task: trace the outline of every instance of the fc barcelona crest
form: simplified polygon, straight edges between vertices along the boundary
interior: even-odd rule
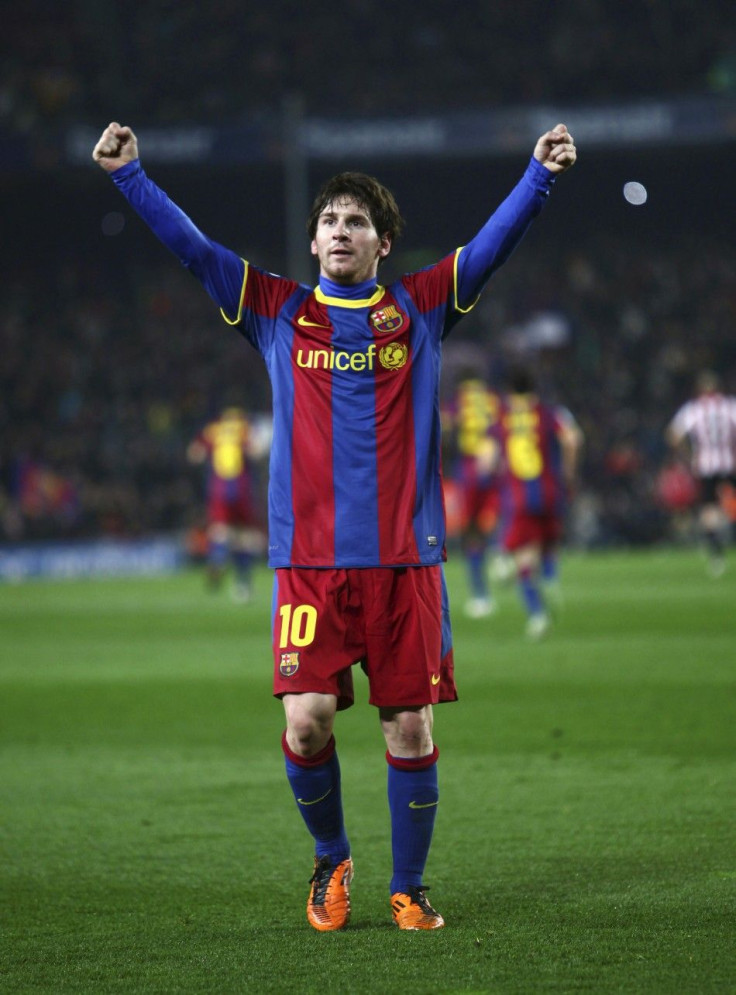
[[[388,333],[396,331],[403,325],[405,316],[394,304],[388,304],[384,307],[373,311],[370,315],[370,320],[377,332],[382,333]]]
[[[299,667],[299,652],[283,652],[280,657],[279,671],[282,677],[289,677],[295,674]]]

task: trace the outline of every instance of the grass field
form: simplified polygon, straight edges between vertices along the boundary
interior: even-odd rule
[[[736,992],[736,563],[720,581],[709,580],[696,553],[662,552],[567,557],[563,569],[566,606],[550,638],[536,645],[523,640],[523,616],[512,588],[500,591],[501,611],[492,619],[470,622],[454,611],[459,703],[436,710],[442,799],[426,881],[448,927],[435,933],[400,933],[389,922],[390,857],[382,738],[360,674],[357,707],[339,717],[336,732],[342,762],[346,815],[356,866],[351,927],[339,934],[313,933],[303,915],[313,852],[283,775],[281,706],[270,697],[269,573],[258,573],[256,601],[244,607],[204,592],[201,574],[190,572],[172,578],[39,583],[0,588],[0,929],[0,990],[10,992],[293,992],[297,993],[606,992]],[[457,560],[447,570],[457,608],[466,594]]]

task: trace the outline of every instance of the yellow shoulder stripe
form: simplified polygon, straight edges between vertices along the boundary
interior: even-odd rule
[[[458,276],[457,272],[459,255],[464,247],[463,245],[456,250],[455,255],[453,273],[454,271],[454,287],[455,309],[462,314],[467,314],[474,308],[480,298],[480,294],[467,308],[462,308],[458,302]]]
[[[230,319],[221,308],[220,312],[223,318],[228,325],[237,325],[241,321],[243,304],[248,275],[249,265],[247,261],[243,259],[244,269],[243,281],[241,291],[237,315],[234,319]]]

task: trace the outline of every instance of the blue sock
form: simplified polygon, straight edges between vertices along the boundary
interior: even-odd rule
[[[229,553],[227,542],[210,541],[208,551],[208,562],[211,567],[216,568],[222,568],[227,564]]]
[[[485,559],[485,551],[480,549],[469,551],[466,556],[471,589],[474,597],[485,598],[489,596],[489,589],[484,569]]]
[[[542,579],[547,583],[553,583],[557,578],[558,571],[557,568],[557,558],[551,553],[544,553],[542,557],[541,566]]]
[[[392,832],[393,875],[390,886],[390,893],[406,892],[409,887],[420,887],[423,883],[422,879],[431,843],[439,796],[438,788],[437,759],[439,752],[436,747],[429,756],[414,759],[396,758],[387,753],[388,769],[388,795]]]
[[[285,732],[282,738],[282,747],[285,755],[286,773],[301,815],[315,842],[315,854],[319,857],[327,855],[335,865],[350,856],[350,847],[345,831],[341,795],[340,769],[333,736],[320,754],[307,758],[299,757],[287,746]]]
[[[519,574],[519,585],[523,601],[529,615],[541,614],[544,610],[544,606],[540,592],[534,580],[530,569],[522,569]]]
[[[251,553],[241,550],[236,550],[233,554],[233,561],[237,578],[245,583],[249,582],[251,575],[253,558]]]
[[[718,530],[713,529],[705,530],[705,538],[709,553],[714,556],[722,556],[724,549],[724,542]]]

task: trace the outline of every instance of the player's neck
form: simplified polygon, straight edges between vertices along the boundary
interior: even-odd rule
[[[320,289],[325,296],[357,300],[371,297],[377,287],[377,282],[374,277],[356,284],[345,285],[336,283],[320,273],[319,280],[319,285]]]

